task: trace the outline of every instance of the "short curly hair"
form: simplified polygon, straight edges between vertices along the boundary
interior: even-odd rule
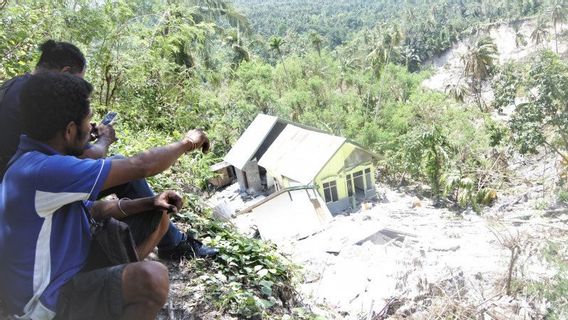
[[[46,72],[31,76],[31,77],[25,84],[20,95],[20,106],[22,114],[23,126],[24,133],[35,140],[46,142],[55,137],[57,133],[63,131],[70,122],[74,122],[79,126],[90,111],[90,106],[89,97],[93,89],[91,84],[81,78],[69,74],[54,72]]]
[[[79,74],[86,68],[86,59],[78,47],[68,42],[57,42],[53,40],[48,40],[41,44],[39,48],[41,52],[41,55],[35,68],[39,69],[55,71],[59,71],[65,67],[69,67],[72,74]]]

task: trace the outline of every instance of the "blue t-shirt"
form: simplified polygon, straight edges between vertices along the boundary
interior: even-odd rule
[[[19,138],[22,133],[23,128],[19,106],[20,102],[20,93],[25,83],[31,78],[31,74],[25,74],[25,75],[14,78],[4,83],[0,90],[0,182],[4,173],[4,168],[10,159],[16,152],[19,142]]]
[[[87,259],[91,238],[88,218],[85,209],[86,202],[95,200],[107,177],[111,167],[111,161],[103,159],[93,160],[61,155],[47,145],[22,135],[20,139],[19,149],[7,171],[0,189],[0,298],[6,302],[9,313],[31,318],[50,319],[54,317],[60,288],[71,278],[81,270]]]

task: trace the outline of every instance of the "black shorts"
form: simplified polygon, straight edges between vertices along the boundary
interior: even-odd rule
[[[103,320],[119,319],[122,314],[123,305],[122,288],[122,276],[125,265],[116,266],[78,273],[68,283],[64,285],[60,291],[59,299],[56,311],[56,320],[66,320],[71,319],[76,320],[99,319]]]

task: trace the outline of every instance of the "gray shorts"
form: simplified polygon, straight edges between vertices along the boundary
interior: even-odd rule
[[[75,320],[100,319],[119,319],[122,314],[123,305],[122,288],[122,274],[126,265],[119,265],[106,268],[96,269],[91,271],[78,273],[66,284],[61,288],[58,304],[56,310],[56,320],[66,320],[71,319]]]

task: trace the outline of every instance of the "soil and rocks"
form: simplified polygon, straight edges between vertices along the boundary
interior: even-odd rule
[[[472,209],[441,208],[425,195],[420,186],[399,187],[380,184],[376,185],[377,197],[353,210],[336,216],[309,237],[285,239],[277,243],[279,250],[301,267],[303,276],[299,291],[300,298],[311,310],[327,319],[436,319],[440,318],[465,319],[543,319],[550,308],[550,302],[524,289],[531,284],[547,283],[557,272],[556,267],[542,258],[550,242],[566,243],[568,239],[568,206],[557,200],[558,182],[562,169],[556,156],[550,153],[533,156],[509,155],[506,181],[500,189],[495,203],[476,214]],[[207,306],[191,305],[204,293],[183,265],[170,264],[172,281],[170,299],[159,319],[232,319],[226,315],[205,313]],[[553,38],[537,47],[530,42],[530,34],[535,27],[532,19],[520,23],[520,31],[528,41],[527,46],[516,47],[514,29],[506,24],[491,26],[488,31],[495,41],[499,50],[498,64],[528,59],[541,48],[553,48]],[[448,84],[453,84],[461,77],[463,66],[460,56],[466,52],[466,40],[432,61],[434,75],[423,83],[426,88],[443,91]],[[263,196],[240,193],[236,184],[212,196],[210,203],[220,218],[233,220],[246,233],[253,234],[234,212],[261,200]],[[487,83],[482,93],[486,102],[493,100],[491,89]],[[561,41],[558,50],[565,55],[568,51],[568,43]],[[509,113],[495,115],[497,120],[507,121]],[[562,32],[568,30],[568,26],[562,26]]]
[[[554,197],[558,174],[556,157],[542,156],[518,157],[510,161],[510,187],[500,191],[498,201],[478,214],[469,209],[459,210],[435,207],[432,200],[421,196],[420,188],[406,187],[396,188],[382,184],[377,185],[377,198],[363,204],[356,210],[338,215],[312,235],[301,239],[286,239],[277,243],[279,250],[302,268],[303,278],[299,291],[302,301],[316,313],[327,319],[421,319],[451,315],[459,319],[542,319],[547,312],[548,304],[546,300],[521,294],[512,284],[545,282],[555,275],[556,269],[543,260],[541,254],[551,239],[560,240],[568,238],[568,209]],[[240,207],[247,205],[238,194],[237,187],[233,185],[217,198],[225,199],[225,206]],[[173,278],[174,291],[179,279]],[[512,286],[508,295],[508,282]],[[515,259],[511,265],[512,253]]]
[[[501,23],[488,26],[486,30],[480,30],[480,33],[487,34],[493,39],[497,48],[496,65],[503,65],[509,62],[519,62],[528,61],[537,54],[539,50],[547,49],[555,51],[556,48],[554,36],[554,30],[552,26],[548,29],[549,35],[546,40],[538,45],[532,42],[530,36],[535,28],[536,19],[527,19],[518,22],[519,28],[519,33],[517,34],[510,23]],[[466,53],[468,49],[468,45],[472,45],[477,36],[472,36],[457,43],[444,53],[430,60],[426,64],[431,66],[434,70],[434,74],[422,83],[425,88],[438,91],[445,91],[448,86],[452,86],[459,83],[464,84],[467,82],[463,73],[464,65],[462,58]],[[559,35],[558,52],[562,57],[568,55],[568,40],[567,42],[564,35],[568,30],[568,25],[565,24],[556,26]],[[482,88],[482,98],[485,103],[489,103],[494,100],[494,94],[489,82],[484,82]],[[526,41],[526,45],[521,44],[517,45],[516,40],[518,34]],[[468,100],[473,103],[473,96]]]
[[[329,319],[372,319],[406,317],[417,319],[461,313],[463,318],[477,317],[486,314],[498,319],[513,319],[542,318],[546,310],[546,301],[528,301],[524,298],[508,296],[505,289],[511,255],[509,242],[520,245],[522,262],[512,268],[515,274],[523,272],[524,280],[544,281],[555,272],[534,255],[542,246],[550,234],[559,231],[536,210],[531,209],[528,201],[508,207],[509,211],[486,212],[482,217],[470,211],[459,212],[435,208],[429,199],[417,200],[415,196],[393,190],[386,186],[378,186],[383,198],[373,204],[372,208],[337,217],[320,233],[309,238],[292,243],[290,251],[294,260],[305,268],[305,281],[300,290],[316,304],[328,306],[337,313]],[[523,218],[517,218],[519,210],[523,212]]]

